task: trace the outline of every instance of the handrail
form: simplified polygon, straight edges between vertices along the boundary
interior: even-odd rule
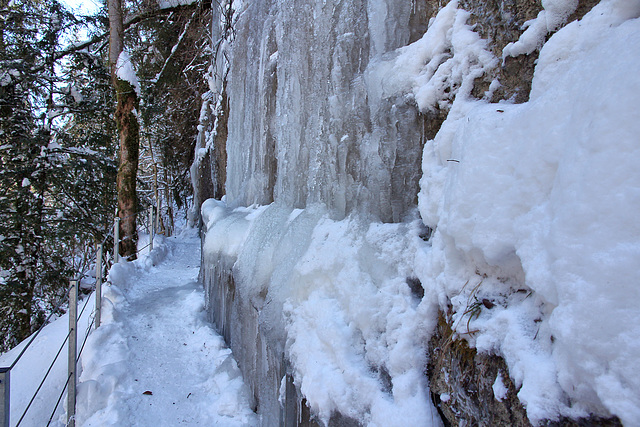
[[[36,391],[29,402],[18,422],[15,427],[18,427],[23,420],[36,397],[38,393],[41,389],[46,379],[51,371],[53,367],[69,338],[71,331],[69,331],[66,336],[56,355],[51,363],[38,387]]]
[[[94,317],[88,326],[84,339],[77,357],[75,362],[79,362],[80,358],[81,355],[87,340],[90,334],[91,327],[94,325],[95,321],[95,317]]]
[[[101,293],[102,275],[102,260],[98,261],[97,257],[107,255],[102,252],[102,247],[110,238],[114,238],[114,260],[117,259],[115,251],[121,242],[131,238],[130,235],[121,239],[115,238],[118,234],[116,228],[105,235],[102,241],[87,260],[84,268],[72,280],[72,286],[76,286],[76,293],[82,279],[86,277],[91,265],[95,260],[96,272],[96,291]],[[80,350],[69,360],[70,369],[66,381],[47,424],[47,427],[51,422],[67,389],[74,390],[76,384],[70,384],[71,379],[75,376],[75,366],[79,361],[92,328],[99,325],[100,307],[100,299],[96,296],[96,308],[91,314],[91,320],[88,325]],[[56,354],[17,423],[16,427],[20,425],[51,372],[63,349],[70,340],[77,340],[77,323],[82,317],[91,298],[87,297],[79,314],[70,323],[70,329]],[[11,371],[21,359],[44,328],[65,302],[72,304],[77,304],[77,297],[73,303],[67,293],[57,303],[49,315],[7,369],[7,387],[9,383],[9,376]],[[74,413],[75,415],[75,404],[70,402],[74,407],[67,410],[67,425],[75,426]],[[153,213],[150,212],[148,229],[152,240],[154,235]],[[153,248],[152,241],[143,247],[136,249],[136,256],[149,247]],[[4,420],[0,420],[0,426],[9,425],[9,414],[7,413]],[[115,219],[117,225],[120,220],[146,212],[142,210],[126,217]],[[0,396],[0,399],[8,399],[9,394],[7,389],[6,396]],[[69,309],[69,315],[78,311]],[[71,347],[70,353],[75,352]]]
[[[35,339],[43,329],[48,323],[51,318],[57,311],[67,299],[67,295],[64,295],[58,302],[55,308],[51,312],[45,321],[35,333],[27,344],[12,363],[9,368],[10,370],[14,368],[17,363],[25,353],[29,346],[33,343]]]
[[[84,305],[79,315],[77,316],[78,320],[82,317],[82,315],[84,312],[87,306],[90,299],[91,298],[87,297]]]

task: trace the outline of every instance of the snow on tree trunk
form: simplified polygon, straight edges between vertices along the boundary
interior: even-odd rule
[[[120,162],[117,176],[118,214],[121,219],[120,224],[120,234],[123,240],[120,246],[120,255],[134,260],[137,247],[136,214],[137,203],[136,184],[136,179],[138,167],[139,147],[139,126],[134,111],[138,105],[137,95],[131,83],[118,78],[116,84],[118,101],[115,115],[118,126],[119,142],[120,146],[119,151]]]
[[[137,205],[136,181],[139,153],[139,124],[134,111],[138,106],[138,94],[139,88],[129,57],[123,53],[123,41],[124,37],[122,4],[120,0],[109,0],[108,5],[110,29],[110,41],[109,58],[111,69],[112,81],[117,93],[117,104],[115,116],[118,128],[119,142],[119,165],[117,179],[118,209],[118,215],[121,219],[120,224],[120,235],[123,240],[120,246],[120,254],[130,260],[135,258],[137,242],[136,219],[135,213]]]

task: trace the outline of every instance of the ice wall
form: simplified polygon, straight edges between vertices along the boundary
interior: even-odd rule
[[[430,402],[424,369],[426,362],[424,346],[432,325],[434,305],[429,297],[421,303],[421,288],[415,278],[412,265],[421,244],[419,220],[398,224],[370,223],[354,216],[340,221],[334,220],[324,206],[317,204],[302,210],[275,203],[266,206],[232,209],[223,202],[210,199],[202,207],[205,229],[203,271],[207,289],[207,304],[213,321],[220,327],[242,369],[255,397],[255,404],[264,425],[311,425],[310,411],[317,422],[328,425],[440,426],[439,417]]]
[[[403,348],[420,355],[427,328],[411,331],[419,319],[416,300],[406,282],[411,275],[410,268],[400,273],[391,266],[382,267],[379,242],[364,242],[370,220],[386,222],[415,221],[422,149],[426,140],[424,118],[409,95],[399,92],[381,96],[378,75],[388,69],[376,65],[416,37],[414,21],[425,27],[427,18],[420,17],[409,1],[272,1],[234,2],[234,36],[218,44],[210,78],[212,92],[228,97],[228,111],[210,95],[203,110],[203,119],[214,113],[216,118],[203,120],[199,152],[200,164],[209,162],[217,134],[227,132],[226,203],[203,205],[205,234],[202,275],[207,286],[207,303],[211,316],[230,344],[252,390],[263,425],[295,425],[310,420],[309,410],[326,423],[357,424],[394,418],[400,423],[437,419],[430,406],[424,375],[424,354],[402,362]],[[314,249],[317,257],[340,253],[340,249],[356,241],[362,245],[348,256],[318,265],[303,274],[298,272],[300,259],[313,242],[316,226],[331,231],[331,223],[353,214],[359,218],[336,223],[329,245]],[[298,339],[324,317],[336,319],[324,334],[312,335],[307,343]],[[320,370],[313,367],[333,351],[321,343],[333,336],[340,339],[341,357],[325,359]],[[389,327],[384,313],[373,324],[370,318],[378,306],[401,311]],[[342,272],[341,297],[332,297],[336,285],[323,278]],[[196,166],[193,171],[203,170],[208,182],[215,182],[215,168]],[[402,239],[411,227],[403,225],[385,235]],[[322,385],[313,380],[330,371],[336,383]],[[225,129],[213,125],[222,111],[229,118]],[[213,23],[216,28],[224,27],[224,3]],[[368,342],[355,356],[350,354],[363,338]],[[253,212],[241,206],[270,205]],[[314,301],[324,301],[323,310],[313,309]],[[364,392],[358,393],[349,382],[357,381]],[[371,266],[377,265],[376,271],[385,275],[372,278]],[[400,340],[400,345],[387,347],[386,340]],[[385,291],[397,295],[385,303]],[[357,299],[367,302],[361,308],[354,304]]]
[[[400,95],[383,100],[371,95],[365,74],[368,65],[384,54],[408,43],[410,34],[411,1],[283,1],[267,0],[245,3],[239,12],[230,63],[231,70],[243,70],[229,74],[228,89],[230,103],[228,153],[227,201],[233,206],[276,201],[299,209],[310,203],[322,203],[341,216],[358,210],[367,212],[385,221],[398,221],[414,206],[420,172],[419,165],[424,135],[417,109]]]

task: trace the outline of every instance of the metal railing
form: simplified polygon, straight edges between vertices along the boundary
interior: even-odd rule
[[[105,262],[104,244],[113,234],[113,262],[117,264],[120,260],[119,249],[120,243],[128,238],[120,239],[119,232],[120,218],[115,218],[113,229],[97,247],[87,263],[89,266],[95,259],[95,307],[91,315],[91,320],[85,332],[80,351],[77,350],[78,336],[78,322],[82,317],[91,299],[88,295],[78,315],[78,289],[82,279],[87,276],[88,268],[81,272],[77,277],[70,281],[68,293],[57,302],[54,308],[40,327],[32,336],[9,367],[0,367],[0,427],[10,427],[10,404],[11,372],[34,342],[44,328],[65,302],[68,302],[69,330],[33,395],[21,414],[15,427],[19,427],[23,421],[54,367],[64,348],[68,344],[68,375],[65,383],[47,422],[46,426],[50,426],[67,389],[67,427],[75,427],[77,372],[77,365],[92,327],[98,328],[101,322],[102,288],[104,276],[103,265],[109,264]],[[143,226],[148,230],[150,241],[146,246],[137,249],[136,255],[146,248],[153,249],[153,241],[155,234],[154,207],[150,207],[148,222]],[[137,216],[146,211],[142,211],[131,215]]]

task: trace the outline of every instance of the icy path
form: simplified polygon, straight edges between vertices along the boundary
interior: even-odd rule
[[[200,243],[197,237],[167,238],[166,246],[134,263],[120,264],[111,270],[110,277],[113,284],[105,292],[105,322],[89,339],[82,361],[83,372],[80,381],[78,403],[78,424],[82,426],[176,426],[180,425],[225,426],[249,426],[257,424],[257,418],[250,408],[247,391],[235,361],[219,335],[212,330],[205,318],[202,286],[197,280],[200,256]],[[158,262],[166,253],[170,253],[162,263]]]

